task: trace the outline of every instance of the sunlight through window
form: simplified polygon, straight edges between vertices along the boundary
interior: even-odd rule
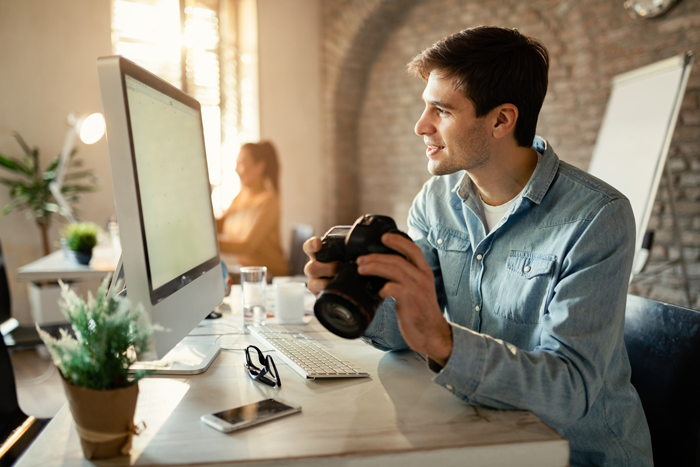
[[[257,85],[257,35],[256,0],[113,0],[112,39],[114,53],[130,59],[197,99],[202,105],[202,115],[214,211],[217,216],[221,215],[241,188],[235,170],[235,160],[241,144],[259,139],[259,119]]]

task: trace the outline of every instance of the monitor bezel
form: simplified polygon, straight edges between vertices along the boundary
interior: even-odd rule
[[[220,261],[218,241],[216,243],[216,255],[191,269],[175,277],[161,286],[154,289],[152,279],[149,252],[146,236],[138,171],[132,129],[127,87],[126,76],[142,83],[191,108],[197,112],[200,128],[204,135],[203,128],[201,105],[198,101],[181,90],[123,57],[119,57],[122,88],[122,96],[126,112],[127,129],[129,142],[130,156],[135,185],[142,245],[146,269],[149,296],[152,305],[159,303],[218,265]],[[204,139],[202,140],[205,168],[205,174],[208,174],[208,164]],[[210,181],[205,179],[210,196],[208,197],[209,209],[213,210]],[[213,232],[217,231],[215,222]]]

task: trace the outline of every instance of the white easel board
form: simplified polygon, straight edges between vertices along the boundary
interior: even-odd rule
[[[588,172],[613,186],[629,198],[634,214],[637,232],[636,251],[640,250],[656,195],[693,61],[693,52],[688,52],[614,77],[610,96],[589,167]]]

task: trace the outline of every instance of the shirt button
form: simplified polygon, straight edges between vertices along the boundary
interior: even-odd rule
[[[475,306],[475,310],[478,311],[480,310],[480,306],[476,305],[478,306]]]
[[[450,391],[454,389],[452,385],[448,384],[444,387],[446,387],[446,389],[450,390]]]
[[[530,266],[525,266],[524,268],[524,272],[530,272],[531,268]]]
[[[443,243],[443,239],[438,239],[437,242],[438,244],[442,244]]]
[[[480,254],[478,254],[476,257],[477,260],[480,260],[484,257]]]

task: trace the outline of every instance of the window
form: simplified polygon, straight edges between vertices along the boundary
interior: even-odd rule
[[[130,59],[194,97],[201,103],[213,204],[216,216],[220,216],[240,189],[239,181],[235,171],[235,160],[241,144],[259,139],[259,128],[257,86],[257,35],[256,0],[113,0],[112,39],[114,53]]]

